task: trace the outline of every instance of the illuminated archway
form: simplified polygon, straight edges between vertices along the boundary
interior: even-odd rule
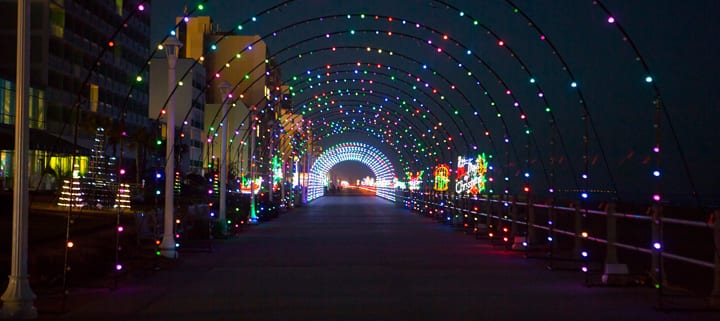
[[[356,161],[368,166],[375,175],[376,183],[376,195],[389,200],[394,201],[394,188],[395,170],[392,164],[384,154],[374,147],[363,143],[355,142],[347,142],[338,144],[326,150],[313,164],[309,174],[307,193],[307,200],[310,201],[324,195],[324,188],[326,185],[327,175],[332,167],[341,162],[348,161]]]

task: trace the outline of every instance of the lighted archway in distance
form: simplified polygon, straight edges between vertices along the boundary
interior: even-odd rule
[[[395,200],[394,190],[395,178],[395,170],[392,164],[386,156],[378,149],[370,145],[358,142],[346,142],[335,145],[324,151],[320,157],[313,164],[309,174],[307,190],[307,201],[313,200],[324,195],[324,188],[327,184],[327,175],[332,167],[341,162],[348,161],[357,161],[369,167],[375,176],[376,186],[376,195],[380,197],[393,201]]]

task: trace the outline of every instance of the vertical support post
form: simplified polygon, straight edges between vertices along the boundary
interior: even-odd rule
[[[713,229],[714,243],[715,262],[714,269],[714,282],[713,289],[711,293],[711,304],[715,306],[720,306],[720,210],[715,210],[711,215],[709,223]]]
[[[573,257],[579,257],[582,250],[582,220],[583,216],[581,207],[580,203],[576,203],[575,206],[574,225],[574,229],[575,235],[573,245]]]
[[[222,81],[219,86],[220,90],[223,95],[223,99],[221,108],[222,118],[224,120],[221,124],[222,126],[220,168],[219,196],[218,233],[220,237],[227,237],[227,198],[227,180],[228,168],[227,149],[229,125],[228,118],[228,101],[232,85],[227,81]]]
[[[629,272],[626,264],[621,264],[618,262],[616,241],[617,243],[617,226],[616,228],[617,219],[615,216],[615,202],[607,203],[606,210],[606,234],[607,241],[605,259],[604,273],[601,279],[604,284],[612,284],[623,285],[627,283],[627,275]]]
[[[550,261],[549,267],[552,269],[553,267],[553,263],[554,255],[557,249],[557,243],[555,239],[554,240],[555,234],[554,227],[556,223],[555,220],[556,217],[555,198],[553,197],[550,202],[550,206],[548,210],[548,232],[547,241],[550,243],[548,248]]]
[[[617,252],[617,248],[615,244],[617,240],[617,232],[615,212],[615,203],[608,203],[606,207],[606,234],[607,239],[605,261],[606,265],[609,264],[618,264]]]
[[[488,194],[488,196],[486,200],[486,224],[488,228],[488,231],[492,231],[492,226],[493,228],[492,221],[492,200],[491,195]]]
[[[248,220],[249,223],[254,224],[258,223],[258,219],[256,211],[255,202],[255,156],[256,132],[257,132],[254,113],[251,113],[250,116],[251,120],[250,125],[251,134],[250,132],[250,155],[248,159],[249,168],[250,172],[250,206]]]
[[[28,67],[30,63],[29,56],[30,0],[19,0],[18,5],[16,80],[15,135],[13,199],[12,251],[11,256],[11,272],[7,289],[0,298],[3,302],[0,317],[21,320],[37,319],[37,312],[34,303],[36,297],[31,288],[27,271],[28,243],[29,202],[28,181],[29,125],[27,104],[29,81]]]
[[[511,198],[511,206],[510,211],[511,221],[510,236],[513,237],[517,235],[517,229],[518,211],[517,200],[517,196],[513,195]]]
[[[655,286],[658,290],[659,294],[661,298],[664,284],[662,256],[662,207],[658,204],[654,204],[652,208],[651,239],[652,239],[653,246],[651,258],[651,273],[655,281]]]
[[[526,243],[527,241],[528,246],[536,242],[536,230],[534,226],[535,224],[536,218],[534,204],[532,198],[528,198],[527,203],[528,218],[527,223],[527,227],[528,229]]]
[[[166,110],[166,155],[165,178],[165,191],[164,220],[163,237],[159,249],[162,256],[173,259],[178,257],[174,235],[174,188],[175,166],[175,103],[174,90],[176,86],[176,72],[175,68],[177,62],[179,49],[183,44],[174,37],[168,37],[163,45],[166,49],[168,65],[168,102]]]

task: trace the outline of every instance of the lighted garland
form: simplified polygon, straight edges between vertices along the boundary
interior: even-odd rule
[[[506,141],[507,142],[508,142],[507,138]],[[526,163],[528,163],[527,161]],[[528,132],[529,134],[529,131]],[[519,159],[518,160],[519,162]],[[526,175],[527,177],[527,174]]]
[[[695,200],[699,208],[702,204],[695,186],[694,178],[689,168],[685,153],[673,124],[672,119],[662,99],[660,89],[652,75],[653,75],[646,60],[641,53],[638,47],[613,14],[602,1],[597,0],[593,0],[592,4],[600,8],[607,16],[607,23],[615,25],[618,31],[622,34],[623,38],[633,51],[636,60],[641,63],[644,71],[644,83],[651,84],[655,95],[654,103],[655,105],[655,118],[654,116],[655,138],[651,150],[655,160],[655,167],[650,174],[656,179],[655,193],[652,195],[652,199],[656,204],[662,200],[660,180],[661,174],[660,118],[661,111],[669,125],[670,131],[677,148],[683,165],[683,169],[689,181],[692,196]]]
[[[393,144],[389,144],[392,146],[400,153],[400,151],[406,151],[406,148],[401,149],[397,149],[399,148],[393,146]],[[382,140],[383,138],[380,134],[376,134],[374,135],[378,140]],[[327,126],[321,126],[320,129],[321,131],[329,127]],[[235,136],[233,136],[233,138],[235,137],[240,133],[236,130],[235,132]],[[240,141],[242,143],[247,141],[247,138],[244,138],[244,139]],[[401,156],[400,161],[401,163],[405,163],[405,162]],[[308,120],[312,121],[312,119],[308,117]],[[246,130],[245,135],[249,134]],[[387,135],[384,132],[383,135]],[[330,127],[335,127],[331,125]],[[231,142],[233,141],[232,139]]]
[[[389,94],[378,91],[366,92],[360,90],[354,91],[347,89],[344,91],[338,90],[328,94],[324,93],[320,94],[317,103],[327,104],[328,107],[312,109],[312,112],[303,112],[304,116],[313,118],[317,115],[324,118],[324,113],[334,109],[330,115],[341,113],[350,116],[361,111],[379,115],[383,113],[392,113],[397,116],[399,122],[413,124],[409,129],[415,128],[420,129],[425,128],[415,137],[426,136],[434,138],[443,131],[446,138],[439,137],[440,140],[435,140],[435,146],[446,145],[451,149],[456,149],[456,141],[449,134],[441,121],[437,120],[435,124],[426,124],[423,118],[413,117],[407,117],[395,110],[408,109],[407,105],[401,105],[403,102],[388,98]],[[391,105],[398,105],[399,108],[383,108],[388,103]],[[297,104],[296,106],[306,106],[306,100]],[[414,120],[419,120],[422,127],[414,124]],[[441,148],[439,152],[444,153],[445,148]],[[403,127],[395,127],[396,130],[401,130]],[[368,99],[364,101],[354,97]],[[368,120],[375,120],[371,116]],[[412,116],[416,108],[412,107],[413,112]],[[406,133],[408,128],[404,126]],[[358,116],[365,114],[355,115]]]
[[[285,5],[294,1],[287,1],[272,8],[277,8],[282,5]],[[253,17],[253,18],[246,20],[246,22],[250,22],[250,21],[254,22],[256,21],[256,17]],[[273,10],[267,10],[259,13],[261,15],[267,13],[269,13]],[[464,13],[461,11],[459,11],[461,16],[464,16]],[[475,22],[475,25],[477,25],[477,22]],[[244,25],[242,24],[238,25],[240,26]],[[442,3],[445,3],[441,1],[439,1]],[[243,28],[239,28],[237,29],[241,29]]]
[[[585,183],[583,189],[587,191],[588,181],[587,182],[588,176],[588,161],[589,157],[587,150],[587,144],[586,146],[584,156],[584,162],[585,168],[582,174],[582,177]],[[585,110],[585,115],[586,119],[591,127],[595,130],[594,125],[592,125],[592,119],[590,116],[586,106],[583,106]],[[659,169],[659,148],[660,150],[659,142],[656,142],[653,148],[653,152],[657,154],[658,164]],[[573,80],[570,87],[577,88],[577,83],[572,76],[572,74],[570,75]],[[595,132],[595,137],[601,149],[602,149],[602,145],[599,139],[599,135]],[[653,195],[653,199],[659,202],[660,200],[659,190],[657,194]],[[616,23],[614,18],[611,14],[608,19],[608,23]],[[648,75],[645,79],[646,82],[650,83],[654,82],[653,81],[652,77]],[[272,8],[276,8],[281,5],[285,5],[295,1],[286,1]],[[445,4],[448,8],[457,9],[443,1],[437,1],[437,2]],[[504,46],[507,48],[504,41],[501,40],[497,42],[500,47]],[[586,142],[590,140],[588,136],[587,131],[583,138]],[[255,22],[257,17],[253,16],[252,18],[247,20],[246,22],[249,21]],[[466,16],[463,11],[457,10],[460,16]],[[512,50],[508,49],[513,57],[518,57]],[[493,32],[487,29],[490,34],[500,39],[502,38],[496,36]],[[541,34],[541,40],[546,40],[545,34]],[[661,101],[658,99],[658,105],[663,107],[664,111],[664,107]],[[650,73],[643,59],[643,64],[646,70]],[[588,194],[583,193],[581,198],[586,198]],[[265,11],[260,13],[264,15],[266,11],[268,14],[271,10]],[[692,185],[692,178],[688,172],[688,176],[690,179]],[[637,48],[631,43],[636,52],[638,52]],[[532,83],[536,83],[534,81],[534,77],[530,79]],[[478,25],[477,20],[474,20],[474,25]],[[242,24],[238,25],[238,29],[241,30]],[[657,93],[658,91],[656,85],[653,85]],[[551,183],[551,193],[554,186]],[[506,2],[512,5],[513,2],[507,1]],[[612,174],[609,168],[608,169],[609,174],[612,175]],[[520,64],[524,67],[527,66],[523,63]],[[582,94],[580,94],[578,89],[579,96],[582,98]],[[515,12],[518,12],[517,8],[514,8]],[[583,105],[585,104],[583,99],[581,99]],[[566,150],[566,156],[570,159]],[[605,161],[606,166],[609,166],[606,160]],[[605,157],[604,151],[601,156]],[[592,3],[596,4],[599,2],[595,1]],[[603,6],[602,6],[605,11],[608,10]],[[625,32],[619,27],[621,31],[625,34]],[[617,188],[614,189],[617,195]],[[661,97],[658,92],[658,98]],[[562,139],[560,136],[561,143],[562,145]],[[572,164],[572,162],[568,161],[569,164]],[[468,14],[467,16],[469,19],[470,17]],[[675,137],[676,141],[677,143],[677,137]],[[684,161],[684,155],[682,155],[683,159]],[[654,175],[657,177],[660,175]],[[685,163],[686,167],[688,165]],[[530,73],[528,69],[528,73]],[[673,134],[675,134],[674,132],[673,130]],[[539,92],[542,93],[542,91]],[[569,73],[569,68],[568,71]],[[545,104],[548,105],[550,104]],[[668,119],[669,121],[669,116]],[[537,148],[537,143],[536,146]],[[563,146],[564,148],[564,143]]]
[[[445,109],[441,109],[448,115],[448,119],[450,119],[450,121],[455,122],[454,117],[445,111]],[[433,89],[434,93],[432,94],[438,95],[438,91],[435,89]],[[279,66],[288,61],[286,61],[278,64],[278,66]],[[256,79],[253,83],[257,82],[260,79]],[[242,81],[241,79],[241,81],[235,86],[239,86],[239,85]],[[456,126],[459,130],[460,126],[456,124]],[[321,50],[327,50],[330,48],[325,48]],[[251,84],[247,87],[252,87],[252,84]],[[477,147],[477,144],[474,144],[475,148]],[[467,125],[468,124],[464,124],[466,125],[465,127],[469,128]],[[460,132],[461,137],[462,136],[462,132]],[[315,50],[315,52],[316,52],[320,50]],[[438,106],[441,106],[439,103]],[[472,132],[470,135],[472,136]]]
[[[359,91],[353,91],[347,90],[343,93],[335,92],[328,94],[323,93],[321,98],[324,102],[325,107],[313,111],[308,113],[302,113],[306,117],[312,117],[316,115],[322,116],[329,113],[350,115],[357,109],[358,114],[363,111],[380,114],[384,113],[391,113],[398,118],[398,121],[408,122],[418,129],[424,128],[422,136],[431,135],[434,140],[437,134],[442,141],[436,140],[434,145],[445,144],[452,149],[457,149],[456,141],[448,134],[443,122],[438,120],[437,122],[427,124],[421,119],[422,126],[417,126],[413,121],[417,117],[405,117],[393,108],[384,108],[385,104],[379,103],[374,104],[370,99],[376,100],[386,98],[383,101],[402,108],[402,102],[398,102],[393,99],[387,99],[387,93],[377,92],[378,94]],[[368,100],[355,99],[353,95],[359,98],[367,98]],[[351,98],[342,97],[349,93]],[[357,106],[357,108],[350,109],[349,106]],[[441,133],[445,133],[445,137],[440,136]],[[301,104],[305,105],[302,101]]]
[[[330,135],[337,135],[342,133],[341,131],[345,129],[363,128],[369,132],[374,133],[378,140],[385,141],[397,150],[404,153],[408,151],[409,146],[405,145],[404,147],[400,148],[393,146],[400,143],[400,141],[389,141],[393,138],[403,137],[410,139],[422,138],[423,133],[410,125],[409,130],[401,119],[394,121],[384,116],[378,116],[377,118],[370,116],[362,116],[362,121],[347,121],[344,115],[335,114],[337,115],[325,116],[315,120],[325,125],[312,132],[314,136],[320,137]],[[438,156],[443,157],[447,154],[444,153],[445,149],[439,148],[437,148],[431,152],[432,156]],[[396,129],[399,127],[405,127],[405,135],[397,132],[392,128]],[[411,148],[420,148],[421,146],[416,145]],[[417,154],[420,150],[414,149]],[[437,151],[439,149],[441,152],[439,155]],[[349,108],[354,107],[345,105]],[[377,122],[378,117],[381,121]],[[313,119],[311,116],[307,119]]]
[[[313,163],[309,176],[307,190],[307,194],[308,202],[324,195],[324,188],[326,185],[327,175],[332,168],[339,163],[346,161],[356,161],[364,164],[368,166],[374,174],[376,182],[380,182],[377,188],[377,195],[394,201],[394,193],[392,185],[396,176],[394,168],[392,164],[384,154],[373,146],[357,142],[348,142],[339,144],[329,148]]]
[[[355,89],[352,93],[348,88],[343,92],[341,88],[330,92],[342,96],[345,94],[355,94],[355,96],[362,94],[371,95],[373,92],[377,92],[385,96],[373,96],[373,97],[382,99],[381,102],[393,103],[398,104],[399,109],[410,115],[407,119],[418,118],[422,121],[428,117],[423,114],[426,110],[428,114],[436,124],[441,122],[433,112],[430,107],[425,107],[425,103],[420,103],[419,107],[411,107],[409,102],[415,103],[418,100],[411,93],[393,84],[396,82],[407,86],[415,90],[412,84],[401,77],[397,78],[389,74],[375,71],[369,73],[378,78],[391,80],[391,82],[368,78],[353,79],[343,78],[325,79],[325,86],[333,86],[350,84],[371,86],[376,84],[397,91],[399,94],[394,97],[388,92],[381,92],[376,89]],[[327,100],[329,95],[323,93],[315,97],[311,97],[297,103],[293,106],[301,108],[301,113],[311,112],[313,107],[308,105],[313,100],[317,100],[320,104],[323,99]],[[343,70],[334,72],[333,75],[339,76],[346,73],[351,75],[360,73],[357,69],[352,70]],[[306,85],[306,87],[296,87],[296,91],[302,92],[307,88],[313,89],[313,85]],[[464,135],[459,135],[468,146],[470,143]],[[445,132],[448,139],[452,139],[447,129]],[[365,77],[368,74],[367,70],[362,71]],[[438,103],[430,96],[426,96],[432,101]],[[317,87],[324,86],[318,83]],[[366,91],[362,93],[360,91]]]
[[[422,26],[418,23],[415,23],[416,27],[419,28],[423,28],[431,30],[432,32],[436,32],[438,31],[433,29],[425,26],[420,27]],[[500,79],[500,83],[501,83],[505,86],[507,90],[506,91],[507,94],[512,95],[510,90],[507,87],[502,79]],[[497,74],[485,63],[480,58],[480,60],[491,72],[492,73],[497,76]],[[376,21],[379,17],[383,18],[387,18],[391,21],[392,21],[392,17],[383,16],[379,16],[375,15],[375,17]],[[436,47],[438,52],[442,52],[442,51],[441,47]],[[449,39],[446,34],[443,38],[444,40],[448,40]],[[388,34],[397,35],[400,33],[396,33],[388,32]],[[514,102],[515,107],[519,107],[519,105],[516,100],[515,104]],[[521,115],[521,119],[525,119],[524,114],[523,112]],[[329,34],[326,34],[326,38],[330,37],[331,33],[327,33]],[[468,50],[467,54],[470,56],[471,52],[468,48]],[[365,15],[361,14],[359,16],[364,19]],[[367,32],[372,32],[372,30],[363,30]],[[458,66],[462,68],[462,64],[459,63]],[[328,18],[326,17],[320,17],[321,22],[323,18]],[[348,20],[352,15],[348,14]],[[403,20],[403,24],[407,23],[405,22],[407,21]],[[353,30],[352,32],[353,34],[357,31]],[[472,74],[470,73],[472,72],[468,71],[468,75]],[[480,85],[480,81],[477,81],[478,85]],[[456,42],[455,42],[457,46],[460,43]],[[414,36],[408,35],[405,36],[412,37]],[[432,41],[428,41],[429,44]],[[463,46],[461,47],[465,48],[467,47]],[[315,19],[311,19],[311,21],[313,20]],[[379,31],[375,31],[376,33]],[[334,17],[336,16],[331,16]]]
[[[254,17],[250,20],[255,21],[255,17]],[[217,45],[213,44],[213,47]],[[239,29],[241,29],[240,27]],[[377,17],[376,18],[377,20]]]
[[[400,146],[400,142],[396,140],[393,143],[392,138],[398,136],[389,132],[389,129],[382,128],[374,129],[375,125],[346,124],[346,120],[341,118],[338,122],[334,122],[334,119],[328,119],[331,121],[327,127],[321,127],[320,131],[312,134],[318,137],[318,141],[321,142],[323,137],[337,137],[348,132],[362,132],[366,133],[377,141],[391,146],[397,153],[399,157],[399,161],[403,167],[407,167],[409,164],[408,160],[414,163],[419,163],[430,164],[432,160],[424,161],[417,156],[422,154],[426,158],[436,156],[435,154],[422,153],[418,150],[412,153],[415,156],[410,156],[406,155],[408,147],[407,145]],[[326,132],[325,128],[330,128],[333,132]],[[323,124],[327,123],[327,120],[322,120]],[[414,139],[410,134],[409,139]],[[417,148],[423,148],[421,146]]]

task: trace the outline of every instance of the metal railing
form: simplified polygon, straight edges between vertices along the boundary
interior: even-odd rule
[[[661,292],[667,282],[664,268],[666,259],[698,267],[712,279],[714,278],[712,296],[720,295],[720,255],[712,239],[720,239],[720,229],[715,226],[720,222],[679,219],[663,216],[662,207],[653,206],[644,214],[615,212],[615,204],[606,204],[603,210],[584,209],[580,205],[560,206],[553,202],[535,203],[530,200],[521,201],[514,197],[496,198],[478,196],[474,197],[422,192],[403,192],[395,196],[398,204],[420,213],[460,227],[471,228],[477,233],[486,232],[485,237],[498,240],[513,249],[531,250],[541,248],[550,252],[549,259],[559,259],[576,260],[583,272],[590,272],[588,256],[599,257],[604,264],[619,264],[617,249],[650,255],[650,261],[635,257],[632,263],[649,267],[649,276]],[[564,243],[573,245],[568,258],[557,257],[560,237]],[[672,238],[664,234],[672,232]],[[543,233],[546,241],[541,241]],[[603,254],[597,253],[604,250]]]

